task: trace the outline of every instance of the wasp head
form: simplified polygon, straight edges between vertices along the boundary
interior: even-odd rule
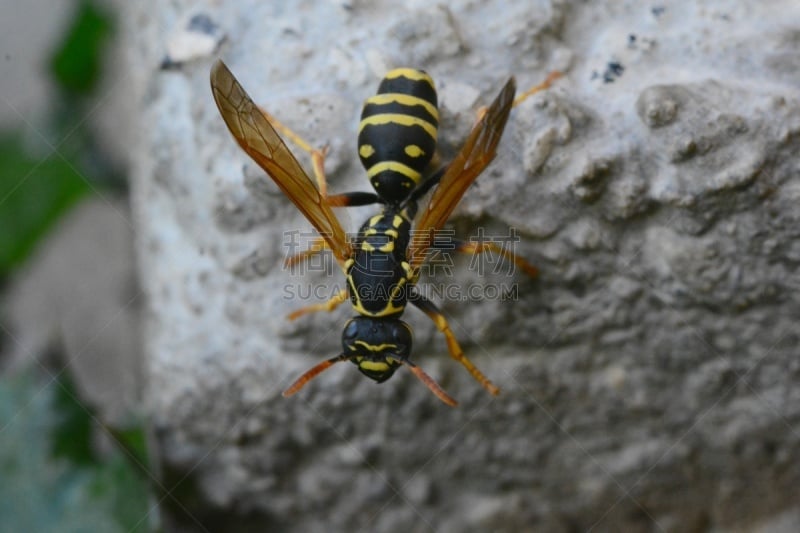
[[[357,316],[346,323],[342,336],[343,353],[317,364],[301,376],[283,392],[283,396],[291,396],[317,375],[338,362],[349,360],[353,362],[363,374],[379,383],[388,380],[399,367],[404,365],[440,399],[449,406],[454,406],[458,403],[442,390],[440,386],[417,365],[408,360],[412,345],[412,333],[410,327],[399,319]]]
[[[388,380],[394,373],[407,359],[411,351],[412,343],[412,335],[410,327],[404,322],[398,319],[384,318],[355,317],[347,322],[343,331],[342,338],[343,351],[358,368],[360,372],[379,383]]]

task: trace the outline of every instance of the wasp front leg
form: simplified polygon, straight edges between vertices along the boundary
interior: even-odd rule
[[[478,382],[493,395],[499,394],[500,390],[467,358],[456,339],[446,319],[439,309],[430,301],[416,291],[410,299],[410,302],[429,316],[436,326],[439,331],[445,336],[450,356],[463,365],[472,376]]]

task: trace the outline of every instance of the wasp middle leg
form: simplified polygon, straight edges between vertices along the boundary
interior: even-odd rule
[[[290,268],[307,259],[315,255],[330,249],[326,241],[323,237],[315,237],[309,244],[308,249],[289,256],[284,262],[284,268]]]
[[[288,320],[292,321],[303,315],[319,311],[325,311],[330,312],[334,310],[342,303],[348,299],[348,294],[347,289],[342,289],[327,301],[325,302],[314,304],[298,309],[294,311],[287,316]]]

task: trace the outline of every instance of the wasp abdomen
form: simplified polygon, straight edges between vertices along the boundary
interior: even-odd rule
[[[360,159],[366,170],[371,183],[381,197],[395,203],[403,201],[419,182],[436,149],[438,121],[437,97],[433,80],[423,71],[406,68],[391,70],[380,83],[378,93],[365,101],[359,127],[358,146]]]

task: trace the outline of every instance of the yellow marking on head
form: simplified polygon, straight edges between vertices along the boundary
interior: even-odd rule
[[[405,146],[404,151],[409,157],[416,158],[425,155],[425,153],[422,148],[417,145],[412,144]]]
[[[378,248],[379,251],[388,253],[394,251],[394,241],[390,241]]]
[[[392,229],[388,229],[384,231],[385,236],[386,235],[392,237],[396,240],[399,236],[399,234],[396,230]]]
[[[404,126],[420,126],[430,135],[432,139],[436,140],[437,136],[437,127],[431,123],[423,119],[409,115],[398,113],[381,113],[364,118],[361,122],[359,128],[359,134],[368,125],[398,124]]]
[[[421,173],[402,163],[394,161],[385,161],[376,164],[370,167],[367,172],[368,177],[371,178],[384,171],[388,170],[397,172],[407,177],[416,183],[418,183],[421,177]]]
[[[374,226],[378,224],[383,217],[381,213],[370,218],[368,224],[370,226]]]
[[[374,155],[375,151],[374,147],[372,145],[368,144],[364,144],[359,147],[359,155],[363,158],[368,158]]]
[[[370,371],[384,372],[389,371],[390,367],[387,363],[383,362],[378,362],[366,360],[363,360],[358,363],[359,368]]]
[[[368,252],[374,252],[375,248],[369,243],[365,241],[361,243],[361,250]]]
[[[424,81],[430,84],[435,90],[435,86],[431,77],[426,73],[416,69],[406,68],[397,68],[388,72],[385,76],[386,79],[393,79],[403,77],[417,81]]]
[[[370,227],[365,230],[364,235],[367,236],[375,235],[378,233],[376,228],[372,227]]]
[[[394,215],[392,222],[392,224],[394,228],[398,228],[402,225],[404,220],[402,217],[398,215]]]
[[[353,344],[360,345],[364,347],[368,350],[374,352],[380,352],[387,349],[392,348],[397,348],[396,344],[385,343],[378,345],[372,345],[364,341],[360,340],[356,340]]]
[[[401,93],[384,93],[372,96],[367,99],[365,104],[385,105],[391,103],[397,103],[408,106],[423,106],[427,112],[438,121],[439,117],[438,110],[435,105],[424,99],[419,97]]]

